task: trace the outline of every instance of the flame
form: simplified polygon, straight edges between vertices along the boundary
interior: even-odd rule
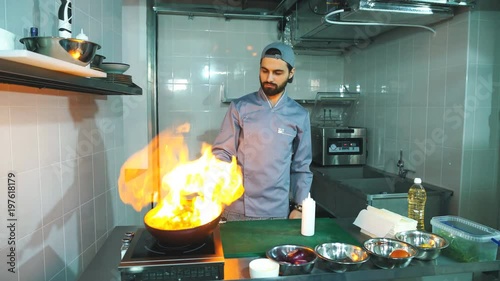
[[[129,158],[122,166],[118,183],[120,198],[124,203],[130,204],[137,212],[154,201],[157,205],[147,213],[144,219],[149,226],[159,229],[168,230],[188,229],[208,223],[218,217],[225,206],[230,204],[243,194],[242,174],[234,156],[231,163],[219,160],[212,154],[210,145],[203,144],[201,157],[193,161],[189,161],[187,144],[185,146],[183,134],[189,131],[190,127],[187,123],[177,127],[174,133],[167,131],[162,133],[147,146]],[[157,169],[138,170],[133,168],[144,164],[148,159],[148,155],[154,155],[159,154],[160,163]]]

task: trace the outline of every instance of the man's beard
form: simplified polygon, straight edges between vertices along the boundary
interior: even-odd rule
[[[262,82],[261,80],[260,84],[263,91],[266,95],[267,96],[274,96],[280,93],[285,90],[287,83],[287,82],[282,83],[284,84],[278,85],[274,83]],[[267,85],[273,85],[276,87],[274,88],[264,87]]]

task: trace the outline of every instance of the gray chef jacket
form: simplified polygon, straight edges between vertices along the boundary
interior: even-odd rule
[[[215,140],[212,149],[215,156],[225,161],[231,161],[231,156],[236,155],[238,164],[242,167],[243,177],[244,195],[227,207],[228,210],[250,217],[287,217],[289,213],[289,199],[300,204],[308,195],[313,177],[309,167],[312,159],[311,144],[310,118],[308,111],[284,93],[276,105],[273,108],[261,88],[259,91],[246,95],[231,102],[222,124],[220,132]]]

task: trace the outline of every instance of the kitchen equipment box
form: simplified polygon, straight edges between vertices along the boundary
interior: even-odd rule
[[[333,166],[362,165],[366,164],[367,149],[366,132],[366,128],[349,127],[349,122],[353,109],[353,105],[357,103],[360,93],[335,92],[318,92],[316,96],[314,107],[311,113],[311,130],[312,152],[312,161],[321,166]]]
[[[460,262],[496,261],[498,245],[492,240],[500,238],[500,231],[460,217],[454,216],[439,216],[432,218],[430,222],[432,226],[432,232],[445,238],[449,243],[449,247],[443,250],[443,254]]]

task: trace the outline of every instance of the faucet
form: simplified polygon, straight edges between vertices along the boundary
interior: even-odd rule
[[[400,157],[397,163],[398,171],[398,176],[402,178],[402,179],[406,178],[407,173],[410,172],[414,173],[416,171],[414,171],[407,169],[404,168],[403,154],[403,150],[401,148],[400,153]]]

